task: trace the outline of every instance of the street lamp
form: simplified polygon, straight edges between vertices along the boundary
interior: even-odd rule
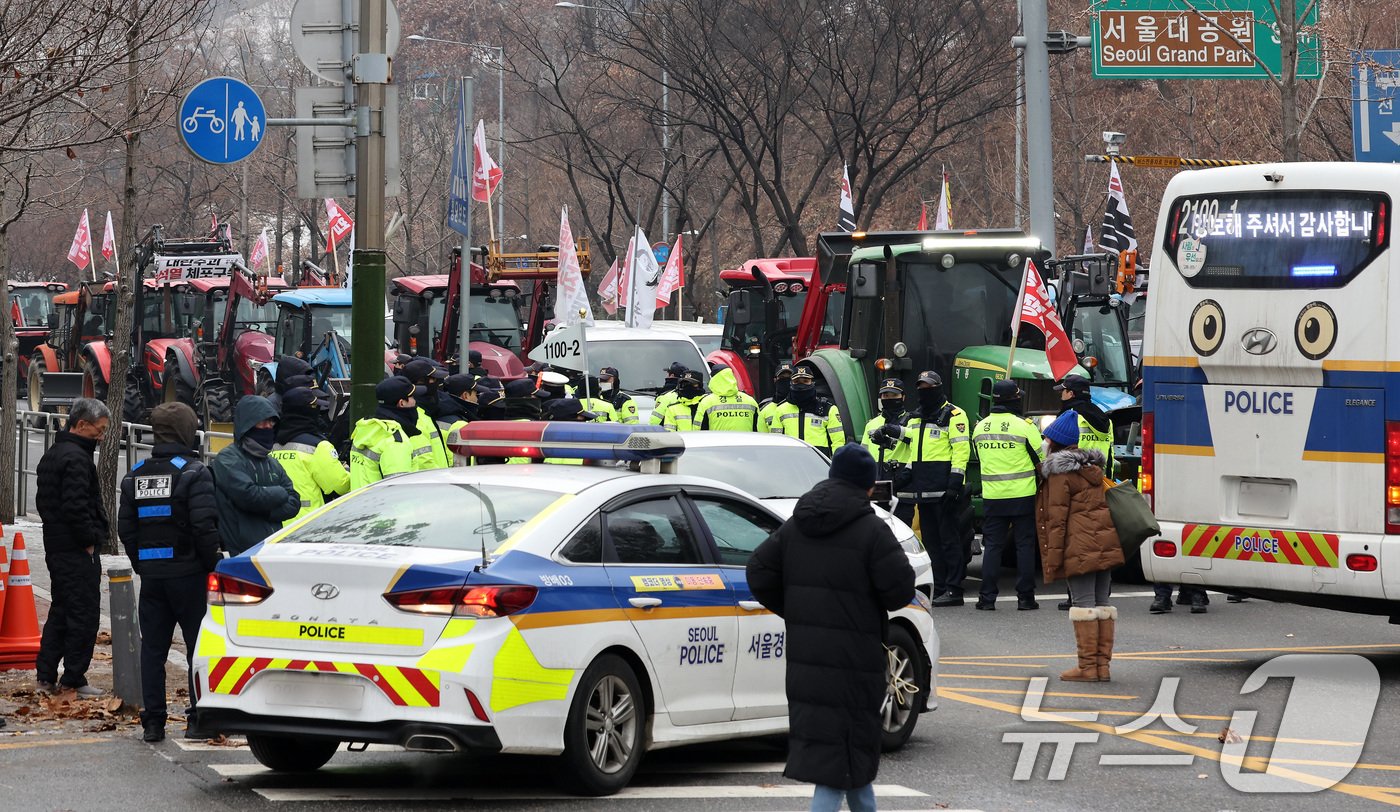
[[[669,242],[670,208],[669,192],[666,187],[665,180],[669,166],[669,74],[664,62],[661,66],[662,112],[662,148],[663,160],[662,183],[662,242]],[[569,10],[591,10],[625,15],[657,16],[646,12],[631,12],[620,9],[580,4],[566,0],[560,0],[553,5],[557,8]]]
[[[500,46],[474,43],[413,34],[405,37],[412,42],[433,42],[494,51],[498,69],[498,150],[497,163],[504,169],[504,151],[505,147],[504,132],[504,47]],[[504,204],[503,195],[498,194],[496,224],[498,229],[504,232]]]

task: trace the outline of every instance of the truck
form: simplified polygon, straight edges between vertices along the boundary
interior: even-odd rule
[[[559,256],[558,246],[541,246],[537,252],[501,253],[498,244],[474,250],[471,265],[470,313],[472,320],[471,349],[482,352],[484,366],[491,375],[505,379],[523,378],[527,354],[540,343],[553,316],[553,292],[557,283]],[[400,277],[392,280],[394,339],[400,351],[420,355],[426,349],[434,359],[454,367],[458,344],[461,250],[454,249],[449,274]],[[586,238],[576,245],[581,273],[586,280],[591,268]]]

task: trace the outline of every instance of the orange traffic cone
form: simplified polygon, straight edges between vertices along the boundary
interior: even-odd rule
[[[2,625],[6,593],[5,590],[7,579],[8,560],[7,555],[7,550],[2,540],[0,540],[0,625]]]
[[[41,639],[27,553],[22,534],[16,534],[13,546],[13,557],[8,576],[8,589],[5,596],[5,609],[0,619],[0,670],[31,670],[35,669]]]

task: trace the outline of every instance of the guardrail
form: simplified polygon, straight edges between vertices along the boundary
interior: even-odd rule
[[[16,509],[18,513],[29,513],[31,478],[37,479],[37,465],[40,458],[51,446],[57,433],[65,427],[67,415],[54,413],[17,410],[16,489]],[[127,472],[148,454],[153,445],[149,440],[154,435],[151,425],[122,422],[119,428],[121,439],[119,447],[124,455]],[[232,434],[226,432],[198,431],[197,450],[202,460],[206,462],[225,444],[233,439]],[[30,445],[37,439],[42,440],[36,454]]]

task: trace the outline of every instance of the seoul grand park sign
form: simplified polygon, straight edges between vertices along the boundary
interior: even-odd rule
[[[1276,75],[1281,74],[1281,50],[1275,13],[1270,0],[1105,0],[1092,6],[1093,74],[1098,79],[1261,79],[1269,76],[1260,63]],[[1318,15],[1318,0],[1298,0],[1300,16],[1298,78],[1320,77],[1319,45],[1315,32]]]

